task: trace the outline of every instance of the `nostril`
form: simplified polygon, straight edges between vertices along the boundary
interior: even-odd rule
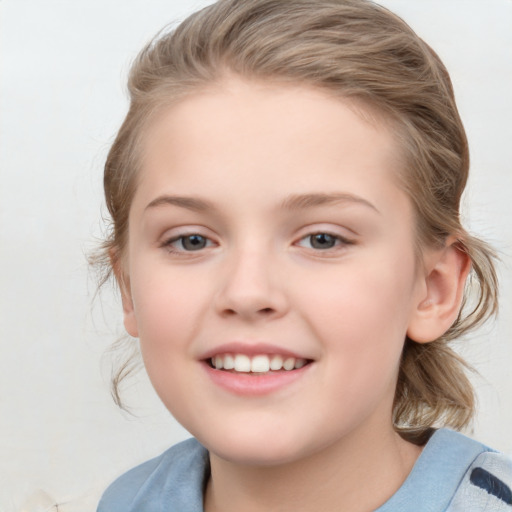
[[[273,308],[271,307],[268,307],[264,308],[256,309],[252,314],[265,316],[269,316],[275,313],[277,311]],[[222,314],[226,316],[237,316],[241,314],[242,314],[243,316],[244,312],[233,308],[227,308],[223,310]]]

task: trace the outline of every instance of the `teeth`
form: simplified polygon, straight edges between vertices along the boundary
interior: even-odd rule
[[[295,358],[286,358],[283,364],[284,369],[289,371],[293,369],[294,369],[295,363]]]
[[[235,361],[232,355],[227,354],[227,355],[224,356],[224,364],[223,362],[224,369],[229,370],[234,369],[235,367]]]
[[[246,355],[236,354],[234,360],[234,367],[235,371],[240,372],[250,372],[251,370],[251,359]]]
[[[252,358],[251,365],[251,371],[254,372],[260,372],[258,373],[268,372],[270,368],[270,364],[268,356],[264,355],[260,355]]]
[[[283,364],[283,359],[282,357],[278,355],[273,355],[270,361],[270,369],[273,370],[279,370],[282,368]]]
[[[278,371],[283,369],[289,371],[302,368],[307,363],[306,359],[290,357],[285,358],[280,355],[258,355],[251,357],[244,354],[226,354],[222,355],[217,355],[211,359],[212,366],[219,370],[234,370],[237,372],[247,373],[251,372],[256,373],[266,373],[270,371]]]
[[[306,360],[304,359],[297,359],[294,366],[295,369],[299,369],[303,367],[306,363]]]

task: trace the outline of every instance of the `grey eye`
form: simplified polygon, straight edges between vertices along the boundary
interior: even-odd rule
[[[319,249],[327,249],[331,248],[335,246],[337,241],[337,237],[326,233],[317,233],[309,236],[309,242],[312,248]]]
[[[193,235],[183,236],[179,238],[179,240],[183,249],[189,251],[196,251],[204,248],[207,246],[208,240],[207,238],[200,235],[195,234]]]

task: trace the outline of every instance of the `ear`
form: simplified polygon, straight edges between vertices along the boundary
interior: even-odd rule
[[[129,277],[124,268],[121,257],[118,250],[112,248],[109,252],[112,269],[120,290],[122,300],[124,324],[126,330],[129,335],[133,337],[138,337],[138,330],[131,291]]]
[[[444,248],[433,252],[428,255],[425,262],[425,273],[421,280],[417,301],[412,312],[407,332],[409,338],[419,343],[427,343],[440,337],[453,325],[460,311],[466,279],[471,268],[471,262],[469,257],[456,239],[452,238],[448,240]]]

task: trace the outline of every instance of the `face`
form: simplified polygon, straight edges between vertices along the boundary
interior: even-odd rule
[[[191,96],[163,112],[146,134],[142,168],[129,216],[129,243],[122,260],[127,284],[124,294],[125,324],[130,334],[139,338],[146,368],[155,389],[171,413],[210,450],[224,459],[253,464],[277,464],[303,458],[355,438],[391,430],[391,410],[402,346],[423,288],[414,256],[414,224],[411,203],[393,180],[398,164],[396,146],[386,127],[366,121],[351,105],[315,89],[248,82],[232,78],[221,85]]]

